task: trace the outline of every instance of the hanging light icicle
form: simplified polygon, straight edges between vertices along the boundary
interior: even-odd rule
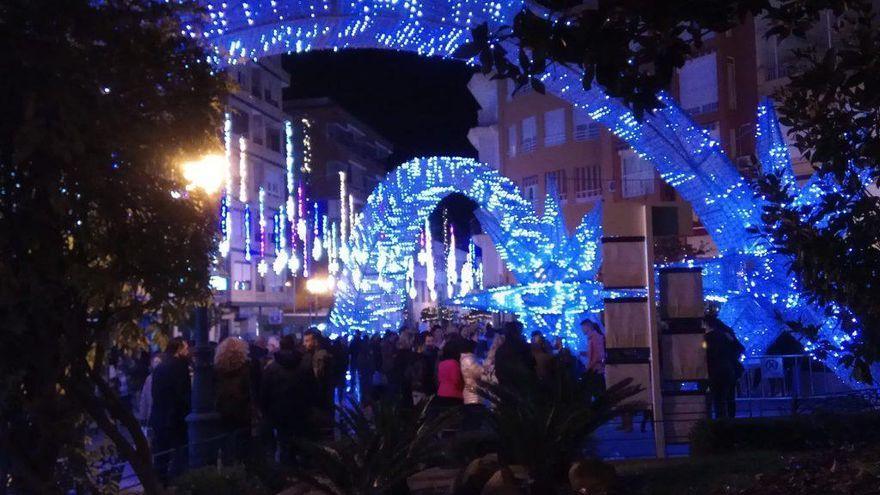
[[[432,301],[437,301],[436,282],[436,275],[433,251],[433,242],[429,220],[426,216],[425,223],[425,247],[426,253],[425,257],[426,261],[426,283],[428,287],[430,299]]]
[[[461,269],[459,295],[462,296],[471,292],[474,288],[474,276],[475,250],[472,237],[469,242],[467,255]]]
[[[323,254],[323,249],[320,231],[321,223],[320,219],[319,206],[317,202],[313,203],[314,213],[313,231],[312,244],[312,256],[313,260],[318,261],[320,260]]]
[[[247,143],[245,137],[241,136],[239,139],[239,174],[240,178],[239,189],[239,199],[244,205],[245,260],[251,261],[251,234],[252,230],[251,223],[251,214],[250,205],[248,201],[248,186],[247,182],[248,176],[247,158],[246,157]]]
[[[258,274],[262,277],[264,277],[268,271],[268,266],[265,259],[266,229],[265,206],[265,191],[263,187],[260,187],[258,194],[258,215],[259,237],[258,241],[259,257],[259,261],[257,267]]]
[[[222,223],[222,239],[219,246],[219,251],[223,257],[227,256],[230,250],[231,245],[232,221],[232,210],[233,188],[232,180],[233,176],[232,169],[232,127],[231,114],[227,112],[224,116],[224,137],[225,155],[227,167],[225,189],[221,207]]]
[[[248,175],[247,158],[246,160],[247,143],[245,137],[241,136],[239,139],[239,175],[240,179],[239,190],[239,200],[243,203],[248,203],[248,194],[247,185]]]
[[[273,270],[277,276],[281,274],[288,263],[288,256],[286,248],[286,232],[285,234],[286,216],[285,205],[283,204],[279,207],[279,211],[274,216],[273,225],[275,248],[275,258],[273,262]]]
[[[339,190],[340,224],[340,256],[343,262],[347,262],[349,252],[348,248],[349,222],[347,210],[348,206],[347,200],[347,179],[345,171],[339,171]]]
[[[455,286],[458,281],[457,272],[457,266],[454,228],[450,226],[449,238],[450,243],[447,247],[446,278],[447,276],[447,297],[451,299],[455,294]]]

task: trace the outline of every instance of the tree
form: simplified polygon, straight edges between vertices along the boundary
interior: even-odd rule
[[[485,22],[472,30],[472,39],[457,50],[456,56],[467,60],[476,58],[484,74],[494,74],[494,78],[510,78],[517,83],[517,90],[528,84],[541,93],[544,89],[539,77],[559,65],[581,73],[584,89],[599,83],[610,96],[620,98],[639,116],[661,104],[657,98],[658,92],[668,87],[677,69],[701,47],[705,36],[726,31],[736,26],[748,15],[764,15],[771,25],[768,35],[803,36],[825,10],[841,13],[854,3],[863,3],[863,0],[702,0],[698,2],[687,0],[669,0],[661,2],[650,0],[536,0],[526,4],[509,25],[503,25],[491,30]]]
[[[201,15],[191,3],[142,0],[70,1],[14,0],[0,3],[0,45],[6,55],[0,61],[0,206],[0,349],[0,448],[9,463],[15,486],[28,493],[64,493],[73,485],[98,493],[102,489],[90,463],[92,450],[86,446],[85,426],[92,421],[136,472],[148,494],[162,491],[152,470],[149,447],[139,425],[104,377],[110,349],[143,349],[151,333],[166,329],[183,315],[186,309],[209,298],[208,277],[215,244],[214,205],[199,192],[181,196],[185,186],[178,163],[217,148],[221,104],[227,92],[226,80],[208,64],[207,54],[197,40],[183,33],[181,18],[198,27]]]
[[[880,199],[869,187],[880,184],[880,56],[880,33],[871,3],[857,3],[839,17],[833,31],[838,42],[832,50],[809,46],[796,52],[797,65],[791,83],[777,93],[781,123],[788,126],[795,145],[814,166],[812,182],[820,192],[814,201],[795,201],[801,189],[786,181],[778,171],[765,174],[758,182],[762,192],[768,198],[763,216],[765,223],[762,230],[772,238],[777,249],[793,258],[791,270],[798,275],[812,300],[835,311],[839,308],[849,314],[841,321],[859,334],[851,341],[822,343],[828,351],[842,353],[858,379],[872,381],[871,365],[880,361]],[[809,333],[815,329],[803,328]]]
[[[851,341],[826,343],[824,347],[843,354],[860,379],[870,379],[869,367],[880,360],[880,306],[876,281],[880,272],[880,206],[876,195],[865,184],[880,185],[880,57],[880,32],[875,21],[876,9],[870,0],[743,0],[663,1],[640,0],[612,1],[535,0],[516,15],[511,24],[490,30],[485,23],[472,30],[472,40],[458,49],[458,57],[478,60],[483,72],[497,78],[512,78],[519,88],[528,84],[543,93],[543,84],[536,78],[559,65],[580,72],[585,89],[599,83],[609,95],[620,98],[639,117],[660,105],[656,94],[669,85],[676,70],[700,48],[704,35],[733,28],[747,16],[764,16],[770,26],[766,36],[806,39],[809,31],[830,12],[835,16],[834,49],[809,45],[796,51],[789,83],[774,95],[780,106],[781,122],[789,127],[789,136],[815,169],[814,181],[825,192],[817,205],[795,204],[795,188],[771,173],[757,179],[765,202],[763,233],[769,234],[778,250],[793,257],[791,269],[810,298],[833,311],[850,313],[843,323],[862,328]],[[793,321],[795,329],[812,332]]]

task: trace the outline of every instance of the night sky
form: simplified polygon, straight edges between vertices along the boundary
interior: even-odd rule
[[[291,86],[285,93],[285,98],[311,97],[331,97],[351,113],[375,129],[396,145],[392,165],[416,156],[448,154],[476,157],[476,153],[466,137],[469,128],[475,126],[477,105],[466,86],[473,71],[462,63],[434,58],[427,58],[408,53],[373,50],[348,50],[339,52],[315,52],[286,56],[284,60],[285,67],[291,75]]]
[[[355,116],[373,128],[393,143],[395,151],[389,162],[392,166],[417,156],[450,155],[476,157],[476,152],[467,139],[467,131],[475,125],[478,106],[466,86],[473,70],[460,62],[423,57],[408,53],[373,50],[347,50],[339,52],[314,52],[285,56],[284,66],[291,76],[291,84],[284,94],[284,98],[330,97]],[[439,205],[447,209],[458,233],[468,231],[475,203],[460,195],[452,195]],[[432,219],[435,235],[440,235],[439,208]]]

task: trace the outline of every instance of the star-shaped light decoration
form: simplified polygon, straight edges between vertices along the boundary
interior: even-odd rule
[[[495,288],[454,298],[452,303],[463,307],[493,312],[503,312],[515,314],[528,331],[539,330],[549,337],[561,337],[566,345],[582,348],[586,343],[579,329],[579,323],[585,318],[595,318],[607,298],[644,295],[645,291],[606,291],[596,278],[601,262],[602,209],[600,202],[587,214],[571,237],[567,233],[556,190],[551,181],[545,200],[543,214],[537,225],[543,243],[529,245],[530,257],[537,261],[532,270],[512,270],[519,284]],[[491,235],[501,228],[493,218],[476,212],[483,230]]]

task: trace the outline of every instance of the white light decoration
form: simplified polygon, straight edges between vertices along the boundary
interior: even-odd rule
[[[454,228],[450,225],[449,232],[449,243],[446,247],[447,252],[446,265],[447,297],[451,299],[455,296],[455,287],[458,282],[458,271],[456,255],[456,246]]]
[[[323,257],[323,243],[320,234],[320,228],[321,224],[319,212],[319,207],[317,202],[313,203],[314,213],[312,247],[312,256],[313,260],[318,261]]]
[[[415,285],[415,260],[413,257],[409,257],[407,261],[407,265],[406,282],[408,294],[411,299],[416,299],[417,293]]]
[[[462,265],[461,270],[459,291],[459,295],[462,296],[466,295],[473,291],[475,287],[475,248],[472,237],[469,241],[468,248],[465,261]]]
[[[245,259],[250,262],[252,258],[251,247],[251,212],[249,203],[244,203],[244,214],[243,212],[244,219],[243,224],[245,243],[244,249]]]
[[[301,171],[304,173],[311,173],[311,137],[310,135],[311,123],[307,118],[301,118],[303,138],[303,155]]]
[[[239,139],[239,175],[240,179],[239,190],[239,200],[243,203],[247,203],[249,199],[248,196],[248,176],[247,153],[247,144],[245,136],[241,136]]]
[[[284,270],[287,266],[289,257],[286,248],[286,218],[285,205],[283,204],[279,207],[279,211],[275,214],[273,223],[275,247],[275,258],[273,262],[273,270],[276,275],[281,275]]]
[[[437,301],[436,280],[436,273],[435,262],[433,252],[433,241],[429,219],[426,216],[424,223],[425,247],[426,279],[426,284],[428,287],[430,301]]]
[[[268,271],[268,266],[265,257],[266,222],[265,213],[265,191],[263,187],[260,187],[258,191],[258,215],[259,237],[258,241],[259,257],[257,268],[258,274],[264,278]]]
[[[820,325],[820,336],[831,342],[844,342],[852,337],[841,328],[841,318],[850,318],[845,308],[823,307],[810,303],[800,289],[800,282],[789,274],[790,257],[774,251],[770,241],[752,233],[751,228],[760,225],[762,204],[755,191],[710,135],[664,94],[664,106],[638,120],[622,103],[609,97],[598,84],[584,90],[581,71],[576,67],[558,66],[540,78],[548,92],[570,102],[654,164],[661,177],[689,202],[719,249],[720,257],[706,265],[707,288],[714,285],[714,297],[726,300],[719,316],[738,333],[749,355],[759,355],[787,328],[782,319]],[[523,7],[523,1],[445,0],[400,1],[370,0],[349,3],[276,0],[268,3],[206,0],[211,15],[206,27],[186,25],[191,37],[204,37],[215,49],[209,61],[220,66],[277,54],[324,49],[373,48],[409,51],[427,56],[449,56],[469,38],[470,28],[487,21],[491,29],[510,24]],[[341,235],[352,238],[339,248],[353,251],[342,270],[332,318],[338,330],[395,328],[400,316],[397,295],[406,296],[403,275],[403,259],[389,243],[378,243],[376,225],[387,227],[385,235],[407,245],[417,233],[400,231],[421,224],[422,208],[431,208],[451,190],[471,193],[471,183],[438,181],[434,171],[409,169],[405,178],[419,185],[415,189],[424,199],[401,198],[407,186],[393,182],[372,194],[357,225]],[[498,211],[499,205],[510,206],[494,192],[472,197],[495,221],[503,239],[493,238],[503,258],[522,284],[552,282],[531,268],[541,267],[541,260],[531,257],[534,229],[515,222],[526,217]],[[759,114],[758,156],[765,169],[787,170],[780,134],[763,124],[776,121],[767,105]],[[816,178],[795,198],[808,208],[833,185]],[[386,271],[380,278],[371,273],[378,250],[388,250]],[[823,361],[846,381],[852,381],[845,367],[833,355]],[[373,217],[408,219],[395,226]],[[403,206],[419,211],[415,222],[411,213],[400,211]],[[514,57],[518,52],[514,45],[506,50]],[[814,344],[802,339],[808,350]],[[245,203],[245,219],[250,215]]]
[[[233,226],[232,219],[233,182],[232,163],[232,127],[231,114],[226,112],[224,116],[224,142],[226,165],[227,166],[225,187],[221,205],[221,214],[222,236],[221,241],[218,247],[219,251],[223,257],[227,257],[231,247],[231,235]]]
[[[348,240],[349,234],[348,230],[349,222],[347,210],[346,173],[344,170],[339,172],[340,191],[339,195],[340,219],[340,240],[341,260],[346,261],[348,257]]]

